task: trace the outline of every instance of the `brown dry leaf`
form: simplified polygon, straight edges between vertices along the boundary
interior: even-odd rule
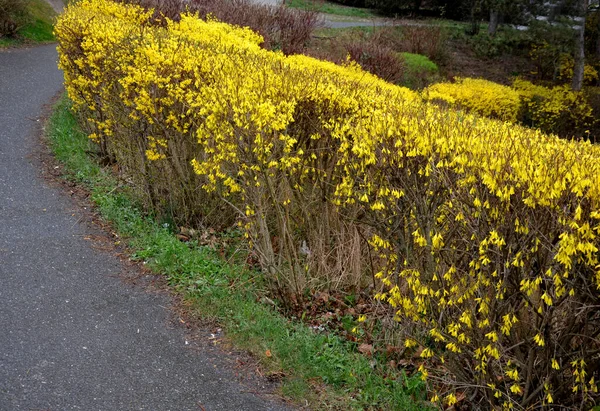
[[[324,303],[328,303],[330,298],[329,294],[326,292],[322,292],[317,296],[317,300],[321,300]]]
[[[271,358],[272,356],[272,354],[270,350],[268,348],[265,352],[266,357]]]
[[[366,355],[371,356],[373,353],[373,346],[370,344],[363,343],[358,347],[358,351],[363,354]]]
[[[182,234],[177,234],[176,236],[178,240],[182,241],[183,242],[187,242],[191,239],[187,236]]]

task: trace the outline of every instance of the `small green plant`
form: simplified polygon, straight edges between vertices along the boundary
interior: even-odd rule
[[[419,70],[423,70],[434,73],[438,71],[438,66],[433,62],[426,56],[418,54],[410,53],[401,53],[401,55],[404,59],[406,65],[412,69]]]
[[[421,89],[436,81],[438,74],[438,66],[427,57],[423,55],[404,52],[406,53],[400,53],[400,57],[404,60],[405,69],[404,78],[401,84],[413,89]]]

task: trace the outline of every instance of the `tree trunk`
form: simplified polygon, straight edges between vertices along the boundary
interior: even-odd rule
[[[498,27],[499,19],[499,13],[497,9],[491,9],[490,12],[490,17],[488,29],[488,34],[492,36],[494,36],[496,33]]]
[[[480,26],[479,21],[479,17],[480,5],[479,0],[473,0],[471,7],[470,16],[470,21],[471,25],[470,34],[473,35],[478,35]]]
[[[548,10],[548,22],[554,22],[556,19],[560,14],[565,5],[565,0],[561,0],[554,2],[550,2]]]
[[[595,51],[596,57],[598,59],[600,59],[600,14],[600,10],[598,11],[597,12],[596,20],[597,22],[597,35]]]
[[[585,59],[585,26],[588,4],[588,0],[579,0],[579,10],[580,20],[578,23],[580,27],[576,36],[573,77],[572,82],[572,89],[576,91],[581,90],[583,83]]]
[[[422,4],[422,0],[414,0],[413,5],[413,11],[415,14],[419,14]]]

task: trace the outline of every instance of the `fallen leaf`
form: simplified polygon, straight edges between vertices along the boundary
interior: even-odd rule
[[[187,242],[191,239],[188,236],[180,234],[178,234],[176,235],[177,239],[178,239],[183,242]]]
[[[358,350],[361,353],[368,356],[372,355],[373,351],[373,346],[370,344],[362,343],[364,344],[359,345]]]
[[[318,293],[315,297],[315,300],[320,301],[323,303],[328,303],[330,298],[330,295],[326,292],[320,292],[322,293]]]

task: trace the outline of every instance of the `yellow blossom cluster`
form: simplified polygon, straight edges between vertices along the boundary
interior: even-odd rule
[[[559,69],[559,79],[567,81],[571,81],[573,76],[574,66],[574,59],[569,55],[563,55],[561,58],[561,63]],[[592,65],[584,64],[584,70],[583,79],[585,84],[590,84],[598,80],[598,72]]]
[[[485,116],[499,119],[513,123],[518,123],[537,128],[548,133],[556,133],[565,137],[571,137],[575,135],[585,135],[585,130],[590,128],[595,122],[590,104],[586,100],[584,93],[572,91],[568,85],[557,86],[550,88],[534,84],[519,78],[515,79],[511,87],[480,79],[458,78],[452,83],[440,83],[427,87],[422,94],[424,99],[473,112]]]
[[[531,408],[556,401],[568,405],[589,402],[597,390],[598,371],[587,365],[600,347],[598,339],[600,292],[600,147],[585,142],[567,141],[516,125],[467,113],[443,110],[410,91],[387,83],[353,65],[341,66],[303,56],[289,56],[260,48],[261,38],[248,30],[183,14],[180,21],[155,27],[141,9],[104,0],[83,0],[68,7],[56,26],[61,66],[65,72],[67,91],[91,126],[95,138],[151,186],[164,174],[171,183],[167,196],[176,196],[175,189],[216,194],[243,215],[241,222],[265,272],[275,286],[290,288],[299,295],[318,271],[332,284],[351,270],[374,266],[382,287],[375,297],[391,305],[396,321],[413,324],[414,334],[405,340],[406,349],[420,349],[420,369],[424,377],[442,372],[486,398],[494,406]],[[516,114],[514,94],[505,93],[508,107],[488,112],[511,122]],[[362,232],[369,233],[368,247],[375,253],[369,264],[360,265]],[[449,406],[457,402],[457,394],[441,395]],[[163,191],[152,191],[159,202]],[[465,78],[461,84],[475,84]]]
[[[438,83],[428,87],[423,93],[424,97],[428,100],[440,100],[452,106],[457,106],[480,114],[486,116],[500,119],[505,121],[516,122],[518,117],[520,106],[520,98],[519,93],[509,87],[483,79],[463,78],[457,78],[454,83]]]
[[[549,132],[562,133],[566,127],[571,134],[577,129],[582,129],[591,127],[595,121],[592,113],[592,109],[585,97],[584,93],[571,90],[569,85],[555,86],[551,88],[535,85],[522,79],[516,78],[513,84],[513,88],[518,91],[521,96],[523,108],[524,122],[528,122],[533,126]]]

